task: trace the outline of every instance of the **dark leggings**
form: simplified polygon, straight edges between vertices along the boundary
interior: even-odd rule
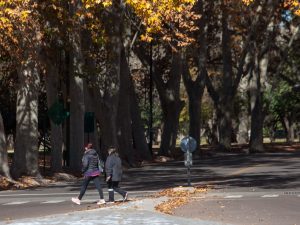
[[[118,187],[119,183],[119,181],[112,181],[111,179],[107,182],[108,186],[108,191],[114,191],[118,193],[124,197],[125,197],[126,193],[127,192],[122,189]]]
[[[79,199],[81,200],[83,196],[84,195],[89,183],[91,182],[89,181],[94,181],[94,183],[99,193],[100,199],[103,199],[104,198],[100,180],[99,176],[95,176],[93,177],[85,177],[81,187],[81,190],[79,195],[78,198]]]

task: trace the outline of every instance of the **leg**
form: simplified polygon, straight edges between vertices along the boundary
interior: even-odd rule
[[[112,181],[112,186],[114,191],[115,191],[121,195],[122,195],[123,199],[124,198],[127,192],[122,189],[118,187],[119,183],[119,181]]]
[[[78,199],[81,200],[83,196],[84,195],[88,185],[91,179],[91,177],[85,177],[81,187],[80,194],[79,193]]]
[[[114,192],[112,180],[111,179],[107,182],[108,188],[109,198],[109,202],[114,202]]]
[[[100,199],[103,199],[104,198],[103,193],[102,186],[101,188],[101,183],[99,177],[100,176],[95,176],[97,177],[93,177],[93,180],[96,187],[99,193]]]

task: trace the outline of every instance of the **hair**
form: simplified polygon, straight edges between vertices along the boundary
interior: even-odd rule
[[[117,152],[117,149],[114,147],[109,147],[108,152],[109,156],[110,155]]]
[[[93,144],[92,143],[88,143],[86,146],[87,149],[89,149],[93,147]]]

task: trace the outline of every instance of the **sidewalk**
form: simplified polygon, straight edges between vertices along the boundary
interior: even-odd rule
[[[96,225],[100,224],[121,225],[125,224],[134,225],[141,225],[145,224],[158,225],[215,225],[221,225],[221,223],[206,221],[195,219],[190,219],[167,215],[156,211],[154,207],[166,199],[165,197],[161,198],[150,198],[137,201],[129,202],[121,205],[115,206],[108,206],[101,208],[92,210],[84,211],[80,211],[64,214],[60,214],[43,217],[1,222],[0,224],[25,225],[65,225],[69,224],[76,225]]]

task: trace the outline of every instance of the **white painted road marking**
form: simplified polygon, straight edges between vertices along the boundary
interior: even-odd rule
[[[5,205],[18,205],[27,203],[30,201],[20,201],[18,202],[13,202],[2,204]]]
[[[65,202],[65,200],[51,200],[49,201],[41,202],[41,204],[53,204],[58,203]]]
[[[55,193],[39,194],[32,194],[34,193],[28,194],[10,194],[4,195],[6,194],[0,194],[0,197],[8,197],[25,196],[49,196],[66,195],[74,195],[74,192],[69,192],[67,193]],[[129,192],[129,194],[150,193],[158,193],[160,190],[156,191],[137,191]],[[93,192],[88,192],[88,194],[98,194],[98,192],[95,192],[91,191]],[[104,192],[106,193],[105,190]],[[77,192],[76,193],[77,195]]]
[[[263,198],[270,198],[279,197],[279,195],[278,194],[275,194],[271,195],[266,195],[260,196]]]
[[[230,195],[228,196],[223,197],[225,198],[242,198],[244,196],[242,195]]]

